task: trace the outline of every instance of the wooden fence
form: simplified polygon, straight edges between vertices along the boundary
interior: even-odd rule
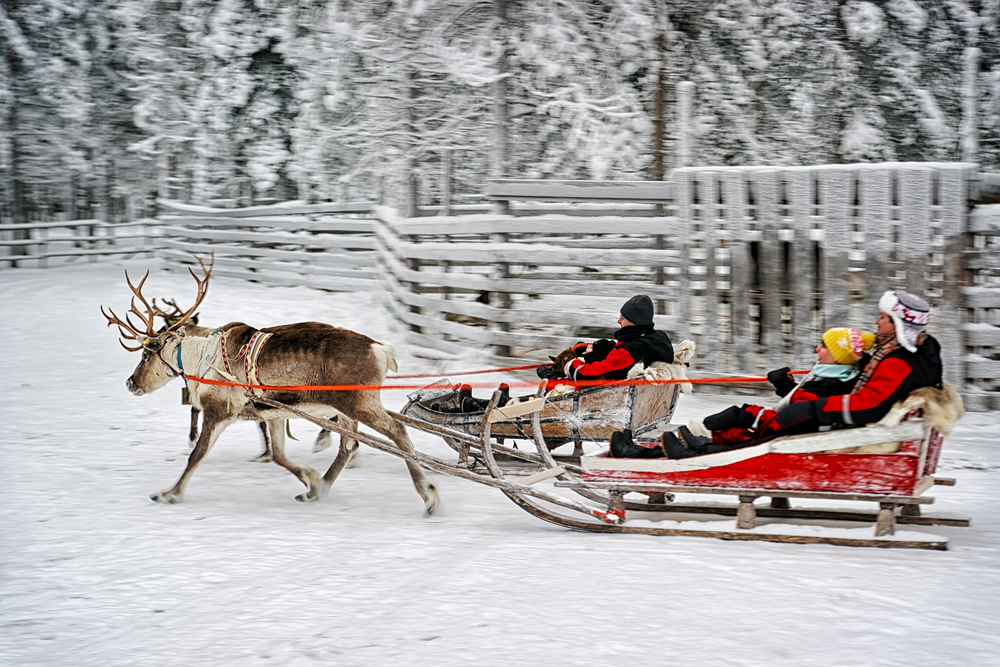
[[[657,306],[656,323],[676,340],[692,337],[698,344],[692,374],[757,374],[785,365],[806,369],[814,362],[814,347],[825,327],[846,325],[873,330],[879,295],[889,287],[924,294],[934,308],[930,330],[942,342],[946,379],[962,389],[969,409],[1000,409],[1000,204],[969,206],[997,184],[969,163],[891,163],[805,167],[686,168],[674,171],[670,182],[610,183],[501,180],[489,183],[485,195],[492,206],[463,214],[402,218],[392,209],[366,203],[274,206],[229,210],[161,202],[164,212],[158,221],[111,225],[90,221],[0,227],[0,267],[43,265],[48,258],[153,252],[179,268],[192,263],[192,254],[216,253],[216,275],[332,290],[377,288],[386,306],[408,329],[411,343],[453,354],[484,348],[501,364],[537,362],[578,340],[611,336],[621,303],[636,293],[648,294]]]
[[[500,213],[467,216],[402,219],[389,209],[377,209],[382,284],[387,306],[411,329],[414,342],[450,351],[489,345],[503,359],[539,359],[579,339],[610,335],[620,304],[634,293],[648,293],[657,305],[656,323],[677,339],[692,338],[698,342],[695,373],[760,373],[779,366],[810,367],[821,331],[833,325],[874,329],[878,298],[887,288],[903,289],[924,295],[934,308],[930,330],[942,343],[947,381],[966,389],[970,409],[999,408],[1000,289],[996,289],[998,220],[984,206],[967,215],[978,177],[975,164],[947,163],[891,163],[787,168],[769,167],[691,168],[676,170],[670,183],[608,183],[496,181],[486,191]]]
[[[371,288],[375,275],[373,222],[370,203],[262,206],[240,209],[215,209],[162,201],[159,232],[160,256],[182,266],[191,263],[193,254],[215,253],[215,274],[257,281],[262,283],[291,285],[338,291]]]
[[[158,248],[154,234],[158,222],[151,219],[112,224],[90,219],[82,220],[0,225],[0,268],[36,267],[45,268],[51,264],[71,262],[84,257],[91,262],[110,256],[129,256],[152,253]]]

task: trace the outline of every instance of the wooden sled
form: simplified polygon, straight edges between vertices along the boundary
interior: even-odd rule
[[[544,381],[533,399],[494,409],[489,418],[491,436],[503,440],[535,440],[536,429],[550,450],[572,441],[579,447],[583,441],[609,442],[612,432],[630,428],[635,436],[661,430],[668,425],[675,411],[679,390],[676,384],[589,387],[552,397],[541,398]],[[416,421],[410,424],[421,429],[420,422],[429,426],[441,426],[479,439],[485,431],[487,412],[451,413],[433,409],[434,405],[452,408],[458,406],[458,386],[445,379],[407,396],[409,400],[400,413]],[[461,446],[446,438],[450,445],[461,451]],[[536,421],[531,415],[536,409],[540,410]]]
[[[460,420],[470,426],[468,431],[418,418],[411,407],[431,398],[417,395],[404,414],[391,413],[403,424],[437,435],[467,451],[474,449],[481,467],[449,463],[421,452],[403,453],[394,444],[374,436],[348,431],[337,424],[269,400],[260,400],[386,452],[436,471],[497,488],[521,508],[544,521],[579,531],[677,536],[711,537],[726,540],[759,541],[946,550],[948,538],[910,530],[896,532],[897,524],[967,526],[968,518],[954,515],[922,515],[919,508],[934,501],[922,493],[936,484],[951,485],[954,481],[934,477],[942,443],[941,434],[915,414],[897,426],[864,428],[781,438],[745,449],[675,461],[664,459],[610,459],[606,453],[581,457],[580,466],[554,460],[541,422],[548,400],[538,400],[521,407],[529,412],[519,416],[497,410],[498,391],[478,420]],[[493,427],[531,436],[536,452],[511,448],[494,441]],[[875,511],[836,507],[792,507],[790,499],[877,503]],[[676,493],[709,494],[738,497],[738,503],[674,503]],[[529,466],[515,471],[498,463],[498,453],[521,459]],[[874,523],[876,527],[845,528],[817,523],[830,521]],[[761,497],[771,497],[771,507],[756,507],[754,501]],[[797,524],[758,521],[762,518],[795,519]],[[718,515],[711,523],[696,518],[707,514]],[[584,497],[585,502],[564,492]]]

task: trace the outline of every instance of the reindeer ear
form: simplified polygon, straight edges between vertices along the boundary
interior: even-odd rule
[[[197,325],[198,323],[198,318],[199,314],[195,313],[191,318],[191,323]]]
[[[557,360],[558,359],[554,356],[551,356],[550,354],[549,358],[552,362],[556,362]]]
[[[150,338],[147,338],[142,341],[144,348],[152,352],[157,352],[161,350],[163,346],[163,340],[158,337],[154,337]]]

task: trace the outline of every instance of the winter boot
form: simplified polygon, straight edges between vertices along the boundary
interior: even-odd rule
[[[670,431],[664,432],[661,437],[661,445],[669,459],[679,459],[692,457],[714,452],[719,450],[710,439],[693,435],[686,426],[682,426],[675,432]]]
[[[677,437],[673,431],[665,431],[661,436],[661,446],[669,459],[677,459],[686,458],[694,455],[687,448]]]
[[[707,453],[707,448],[713,443],[712,439],[693,434],[687,426],[681,426],[678,430],[678,436],[686,445],[689,449],[702,451],[700,453]]]
[[[611,442],[611,450],[613,458],[662,458],[663,453],[659,447],[645,447],[634,442],[632,438],[632,432],[628,428],[621,432],[616,431],[612,433]]]

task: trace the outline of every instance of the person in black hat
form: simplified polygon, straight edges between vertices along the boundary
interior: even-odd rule
[[[580,343],[562,352],[553,359],[554,363],[537,367],[537,374],[544,379],[592,380],[597,379],[625,379],[633,366],[641,361],[647,367],[657,361],[672,363],[674,359],[673,347],[667,335],[663,332],[654,329],[652,300],[646,295],[636,295],[628,300],[621,308],[618,322],[620,329],[614,333],[614,340],[599,340],[592,344]]]

